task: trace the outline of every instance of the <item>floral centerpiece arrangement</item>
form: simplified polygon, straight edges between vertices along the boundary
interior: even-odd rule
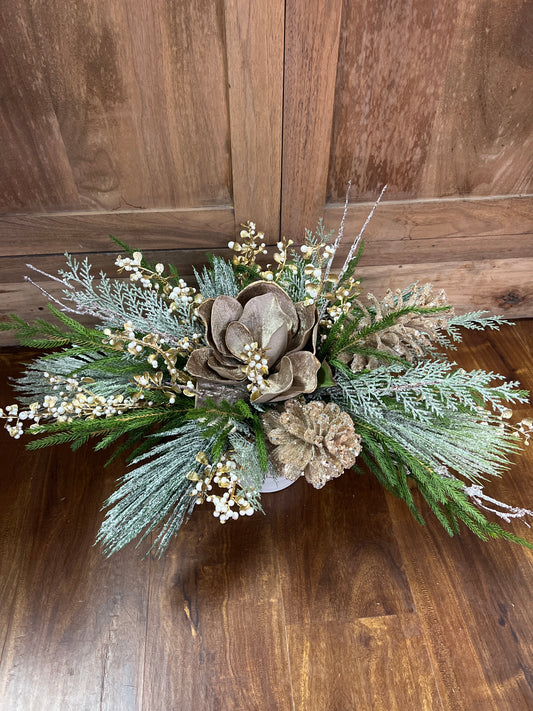
[[[10,436],[33,435],[30,450],[66,442],[74,449],[97,437],[96,449],[114,447],[112,458],[128,450],[130,468],[109,500],[98,538],[109,555],[140,535],[141,540],[153,532],[153,546],[160,554],[197,504],[208,502],[221,523],[261,511],[261,492],[266,477],[294,480],[303,476],[315,488],[364,464],[390,492],[403,499],[418,521],[424,522],[412,491],[415,486],[450,535],[458,532],[461,522],[483,539],[496,536],[532,546],[487,518],[484,509],[507,521],[532,513],[494,500],[484,493],[482,480],[502,473],[509,465],[508,457],[533,434],[531,419],[512,425],[509,404],[527,402],[527,393],[495,373],[459,369],[444,355],[460,338],[460,328],[498,328],[505,320],[479,312],[457,316],[443,294],[428,285],[413,284],[380,298],[363,292],[355,271],[362,250],[361,231],[340,268],[332,266],[343,235],[344,217],[334,242],[321,223],[298,247],[285,238],[278,242],[271,265],[257,262],[267,253],[263,235],[251,221],[244,226],[237,241],[229,243],[234,259],[211,257],[209,266],[194,271],[196,286],[187,285],[173,266],[147,263],[142,254],[120,243],[126,254],[115,261],[122,277],[93,276],[89,262],[66,255],[66,268],[51,278],[62,285],[62,297],[50,297],[49,309],[59,323],[38,320],[32,325],[12,314],[0,329],[13,329],[23,345],[52,350],[30,363],[15,384],[19,402],[0,410]],[[94,326],[83,325],[75,316],[93,317]]]

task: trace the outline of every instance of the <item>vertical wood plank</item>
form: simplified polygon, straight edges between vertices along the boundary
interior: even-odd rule
[[[233,197],[236,227],[248,220],[253,220],[271,242],[278,241],[280,214],[283,90],[284,0],[272,0],[267,3],[256,3],[245,0],[226,0],[225,17],[229,97]]]
[[[43,709],[71,711],[136,711],[141,708],[144,649],[149,563],[143,564],[132,545],[110,561],[93,544],[101,519],[101,503],[112,491],[120,466],[107,470],[102,469],[107,456],[79,452],[74,454],[65,446],[42,452],[25,452],[19,441],[3,439],[0,493],[0,595],[0,627],[4,636],[0,653],[0,706],[11,711],[39,711]],[[17,370],[13,356],[0,359],[0,394],[2,405],[12,401],[13,394],[8,394],[7,377]]]
[[[385,183],[389,185],[384,199],[398,199],[426,194],[422,175],[432,134],[435,115],[440,104],[444,80],[443,76],[455,23],[457,2],[435,3],[424,0],[406,0],[383,3],[357,0],[344,3],[344,10],[335,100],[333,137],[328,182],[328,202],[344,202],[347,180],[352,179],[352,198],[374,200]]]
[[[400,547],[432,661],[437,683],[446,709],[461,711],[468,708],[482,708],[488,711],[529,711],[533,706],[533,645],[531,633],[526,632],[533,623],[531,592],[533,585],[533,553],[504,541],[482,542],[467,531],[459,538],[449,539],[429,513],[426,527],[421,528],[413,520],[402,502],[388,495],[394,533]],[[525,321],[497,332],[469,333],[457,356],[458,363],[466,369],[483,368],[520,380],[524,388],[533,388],[533,351],[530,346],[533,336],[533,323]],[[485,483],[486,494],[505,502],[530,508],[533,500],[533,481],[529,446],[501,479]],[[516,521],[503,526],[530,540],[532,532]],[[530,413],[530,407],[514,407],[516,421]],[[524,348],[518,346],[522,339]]]
[[[300,241],[303,237],[305,227],[313,228],[325,205],[332,125],[342,7],[342,0],[313,0],[303,3],[296,0],[286,0],[285,85],[283,127],[282,204],[281,232]]]
[[[334,124],[328,182],[328,202],[343,202],[347,179],[352,178],[354,199],[374,199],[382,185],[388,183],[387,199],[468,195],[504,195],[531,192],[533,171],[533,121],[530,108],[533,85],[531,37],[533,18],[530,3],[514,0],[488,3],[484,0],[457,0],[440,4],[427,0],[406,0],[383,3],[351,0],[344,4],[335,99]]]
[[[270,521],[260,514],[234,522],[234,526],[221,526],[207,506],[196,509],[193,516],[162,560],[152,562],[144,680],[144,710],[160,708],[163,699],[165,708],[192,711],[199,709],[226,711],[262,711],[269,709],[293,711],[291,682],[284,627],[283,600],[276,561],[276,545]]]
[[[25,3],[15,1],[0,4],[0,93],[1,97],[0,124],[0,137],[2,148],[2,159],[0,163],[0,211],[17,210],[40,210],[54,208],[73,208],[79,204],[78,195],[56,113],[39,60],[36,55],[31,16]]]
[[[457,16],[447,63],[442,69],[442,99],[436,116],[422,179],[423,193],[431,195],[498,195],[527,193],[533,191],[533,118],[531,110],[531,96],[533,92],[533,12],[531,3],[523,0],[501,0],[496,3],[462,0],[457,5]],[[435,62],[441,67],[441,57],[436,57]]]

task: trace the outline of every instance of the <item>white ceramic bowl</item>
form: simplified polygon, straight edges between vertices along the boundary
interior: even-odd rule
[[[281,476],[276,478],[271,477],[267,475],[260,493],[272,493],[280,491],[290,486],[294,481]]]

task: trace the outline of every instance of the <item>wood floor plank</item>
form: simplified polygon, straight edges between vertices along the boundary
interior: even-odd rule
[[[446,709],[528,710],[533,708],[533,552],[502,541],[482,542],[466,531],[461,538],[449,539],[436,522],[429,517],[426,528],[418,528],[402,503],[388,496],[392,523],[399,544],[421,623],[428,645],[441,695]],[[533,363],[529,346],[533,341],[533,321],[523,321],[514,328],[506,327],[499,332],[471,333],[457,355],[458,362],[467,369],[482,367],[520,380],[525,388],[533,388]],[[495,498],[515,505],[533,508],[533,453],[529,448],[523,457],[517,457],[513,467],[505,476],[486,485],[486,492]],[[518,522],[502,525],[531,540],[531,531]],[[527,415],[527,407],[514,408],[517,419]],[[517,347],[520,342],[526,346],[521,349]]]
[[[313,709],[324,711],[370,710],[375,711],[439,711],[443,709],[417,614],[356,619],[348,623],[329,622],[321,624],[289,625],[289,639],[296,709]]]
[[[132,546],[106,561],[92,543],[102,518],[101,505],[125,467],[120,463],[104,471],[105,457],[85,449],[72,454],[66,447],[32,453],[4,435],[0,468],[0,645],[0,708],[4,711],[155,711],[162,709],[201,711],[311,711],[478,710],[529,711],[533,706],[533,553],[507,542],[480,543],[471,533],[451,540],[429,516],[425,529],[416,524],[402,503],[388,497],[370,474],[342,476],[318,492],[301,480],[282,492],[263,497],[265,512],[220,526],[208,507],[198,507],[162,559],[146,558]],[[520,380],[533,389],[533,321],[521,321],[514,329],[470,334],[456,356],[465,368],[484,367]],[[533,450],[531,446],[502,479],[491,483],[487,491],[501,500],[533,508]],[[6,387],[7,375],[13,373],[18,359],[6,350],[0,359],[0,405],[13,401]],[[531,539],[532,533],[518,522],[508,526]],[[526,414],[526,407],[516,409],[517,418]]]
[[[321,624],[332,621],[349,623],[354,619],[414,612],[414,605],[397,545],[391,531],[389,513],[382,488],[370,474],[358,475],[351,472],[330,482],[322,490],[316,490],[301,479],[283,493],[283,502],[275,501],[276,509],[273,513],[287,624]]]
[[[113,488],[117,470],[103,470],[105,456],[60,448],[43,452],[25,452],[21,442],[2,440],[2,508],[0,544],[1,578],[3,616],[7,613],[6,597],[12,600],[0,664],[0,707],[9,711],[93,711],[134,711],[142,691],[139,686],[144,658],[144,632],[146,624],[146,596],[149,566],[139,566],[138,553],[132,549],[124,550],[111,562],[93,544],[102,515],[100,507]],[[6,400],[7,361],[3,358],[0,362],[0,389],[4,405]]]
[[[150,594],[143,706],[146,710],[159,708],[163,698],[168,708],[190,711],[205,709],[228,711],[276,709],[290,711],[293,707],[285,635],[282,598],[275,557],[276,546],[268,517],[258,514],[222,527],[206,506],[198,509],[176,542],[162,560],[153,563]]]

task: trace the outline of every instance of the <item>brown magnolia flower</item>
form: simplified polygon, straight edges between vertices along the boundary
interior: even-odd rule
[[[259,403],[286,400],[299,394],[313,392],[317,386],[317,372],[321,365],[314,355],[316,340],[317,310],[314,304],[294,303],[285,291],[273,283],[258,280],[245,288],[235,298],[223,295],[203,301],[198,308],[198,313],[205,326],[208,346],[194,350],[187,361],[186,370],[199,381],[199,385],[204,380],[235,386],[242,385],[248,380],[247,389],[252,400]]]
[[[340,476],[345,470],[353,465],[361,449],[361,436],[355,432],[353,422],[348,413],[342,411],[336,404],[314,401],[306,404],[303,399],[297,398],[288,402],[282,411],[268,410],[262,417],[263,428],[271,445],[271,459],[278,473],[288,479],[295,480],[302,476],[316,488],[321,488],[328,480]]]

